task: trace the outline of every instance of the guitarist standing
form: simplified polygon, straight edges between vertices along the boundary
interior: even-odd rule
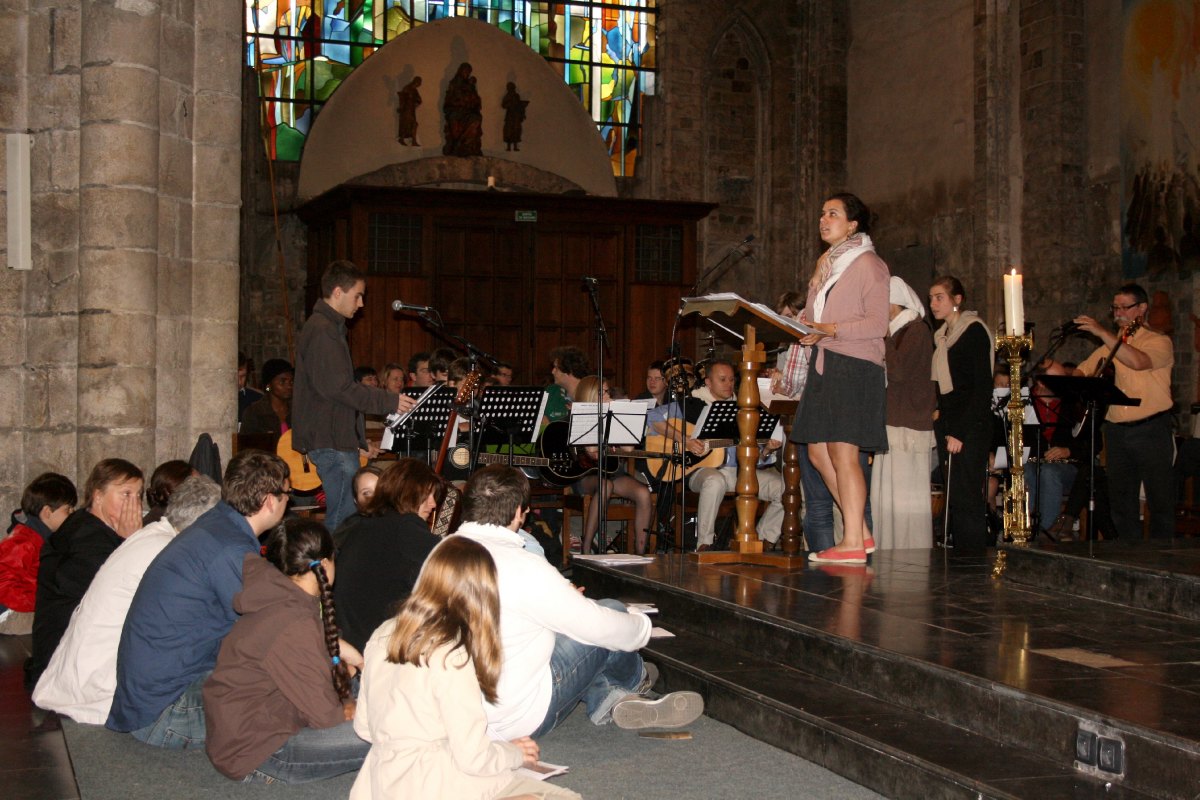
[[[1074,371],[1077,376],[1092,377],[1104,371],[1106,358],[1112,364],[1116,387],[1130,397],[1141,399],[1141,406],[1110,406],[1106,415],[1103,430],[1107,459],[1107,475],[1113,521],[1118,535],[1132,542],[1139,538],[1139,489],[1144,483],[1150,517],[1150,532],[1153,537],[1170,538],[1174,533],[1175,490],[1172,475],[1173,447],[1171,381],[1173,346],[1169,337],[1137,324],[1146,321],[1149,309],[1148,295],[1140,285],[1130,282],[1117,290],[1111,308],[1118,329],[1115,333],[1089,316],[1078,316],[1074,321],[1079,329],[1100,338],[1102,345]]]
[[[295,449],[305,454],[316,468],[326,495],[326,528],[334,531],[343,520],[355,511],[352,486],[354,476],[360,466],[359,449],[366,450],[363,413],[386,414],[396,411],[404,412],[415,405],[413,398],[357,383],[346,337],[346,320],[353,318],[363,303],[365,276],[352,262],[341,260],[329,263],[321,278],[321,296],[304,326],[298,343],[292,413]]]
[[[703,467],[690,474],[688,487],[697,493],[697,541],[699,550],[706,551],[712,548],[717,512],[726,492],[735,490],[737,480],[736,447],[727,447],[722,467]],[[782,475],[776,470],[759,468],[757,472],[760,500],[769,503],[757,525],[759,537],[772,544],[779,540],[784,512],[781,502],[783,487]],[[729,361],[718,360],[711,363],[706,375],[703,388],[695,391],[693,396],[706,400],[719,401],[733,399],[735,392],[735,369]],[[678,439],[682,418],[678,403],[651,409],[646,418],[653,432]],[[685,446],[693,456],[703,456],[709,452],[706,442],[688,437]],[[771,458],[782,444],[782,439],[772,439],[763,447],[762,459]]]

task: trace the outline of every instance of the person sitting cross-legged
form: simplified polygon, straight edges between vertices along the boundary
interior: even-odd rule
[[[508,741],[525,736],[539,737],[559,725],[582,700],[594,724],[614,722],[621,728],[676,727],[690,724],[703,713],[703,699],[695,692],[674,692],[654,701],[646,695],[654,682],[637,651],[650,640],[650,618],[613,600],[593,601],[584,597],[544,559],[526,550],[519,534],[529,508],[529,481],[519,470],[496,464],[473,473],[463,496],[463,522],[455,535],[471,538],[486,547],[495,562],[500,596],[500,629],[503,661],[496,689],[496,701],[485,705],[490,735]]]

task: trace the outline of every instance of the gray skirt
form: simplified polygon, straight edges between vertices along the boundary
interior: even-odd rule
[[[860,449],[873,452],[886,452],[888,448],[885,424],[886,414],[886,379],[884,367],[866,360],[847,356],[826,350],[824,354],[824,374],[819,374],[816,369],[817,357],[811,358],[808,377],[796,414],[790,439],[798,443],[844,442],[857,445]]]

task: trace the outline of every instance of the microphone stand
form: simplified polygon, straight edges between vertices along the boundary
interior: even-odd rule
[[[596,405],[597,467],[597,488],[593,502],[598,504],[597,526],[596,534],[603,532],[601,539],[607,549],[607,538],[608,504],[606,500],[606,485],[605,463],[608,434],[603,411],[604,355],[610,345],[598,295],[597,279],[593,277],[584,277],[582,286],[588,293],[594,313],[596,329],[596,373],[598,379]],[[586,528],[586,518],[583,523]]]
[[[474,372],[479,362],[484,361],[495,367],[498,363],[498,359],[481,349],[465,338],[449,331],[445,325],[436,309],[431,308],[427,311],[419,312],[419,316],[434,329],[437,335],[457,343],[470,359],[470,371]],[[471,422],[468,432],[468,449],[471,456],[468,475],[476,469],[478,456],[477,439],[482,433],[482,428],[487,422],[479,412],[477,397],[473,391],[464,414]]]
[[[730,249],[725,255],[699,277],[690,290],[690,295],[694,295],[699,291],[699,287],[706,285],[708,279],[711,275],[714,280],[722,276],[727,269],[742,259],[735,261],[729,261],[735,253],[740,253],[743,259],[748,256],[740,249],[753,241],[755,237],[751,235]]]

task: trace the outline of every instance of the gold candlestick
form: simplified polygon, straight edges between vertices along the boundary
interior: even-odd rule
[[[996,342],[996,351],[1003,351],[1009,363],[1010,379],[1010,399],[1007,407],[1009,426],[1007,441],[1010,475],[1010,485],[1003,498],[1003,521],[1005,538],[1011,539],[1013,546],[1026,547],[1031,539],[1025,486],[1023,444],[1024,404],[1021,395],[1022,352],[1033,348],[1032,333],[1021,336],[998,335]],[[998,577],[1004,572],[1006,553],[999,546],[993,573],[993,577]]]

